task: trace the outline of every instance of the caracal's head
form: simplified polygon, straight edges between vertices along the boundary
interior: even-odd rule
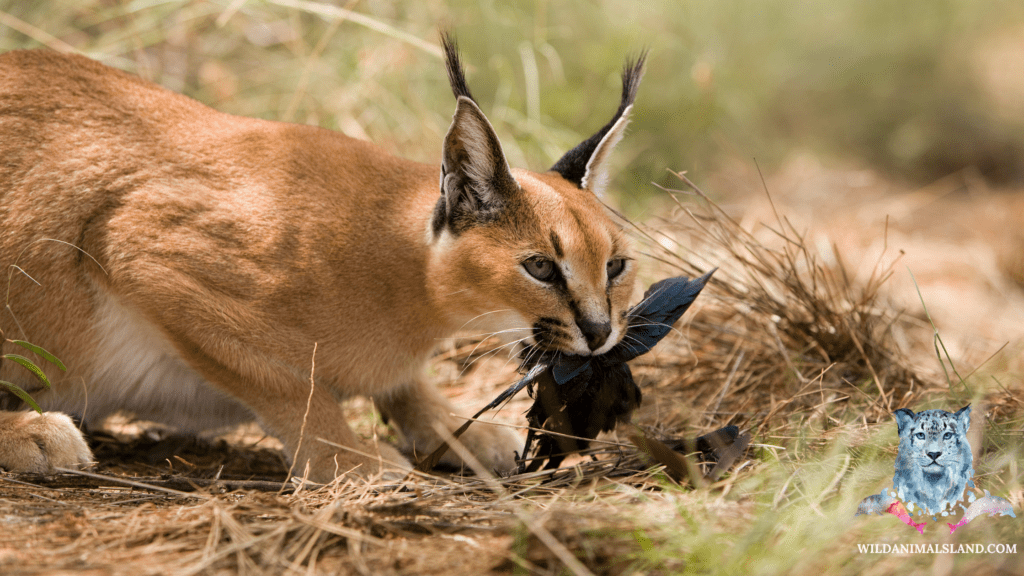
[[[626,315],[637,272],[630,241],[598,197],[607,181],[607,157],[623,135],[642,74],[643,56],[625,66],[621,103],[610,123],[566,154],[545,174],[509,168],[494,130],[470,94],[453,38],[443,37],[450,83],[457,99],[457,109],[444,143],[439,197],[429,229],[432,252],[430,278],[436,302],[444,306],[449,319],[476,333],[498,333],[507,341],[520,341],[546,349],[581,355],[602,354],[622,339],[626,329]]]

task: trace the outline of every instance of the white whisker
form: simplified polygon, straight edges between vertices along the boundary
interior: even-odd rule
[[[499,313],[512,311],[512,309],[503,309],[501,310],[496,310],[483,313],[476,316],[467,321],[461,326],[456,331],[461,331],[468,324],[482,317],[487,315]]]
[[[528,330],[533,330],[529,327],[518,327],[514,328],[510,328],[494,332],[475,334],[467,334],[463,333],[452,336],[437,338],[435,340],[443,341],[447,340],[468,339],[478,338],[482,340],[485,340],[490,337],[509,332]]]
[[[516,353],[510,353],[506,362],[501,366],[503,370],[510,362],[516,358]],[[528,339],[530,337],[527,337],[511,343],[509,344],[518,344]],[[510,352],[514,352],[514,351],[510,349]],[[528,355],[529,357],[529,352]],[[525,364],[525,359],[524,362]]]
[[[670,331],[675,332],[681,336],[684,336],[682,332],[673,326],[665,323],[649,322],[648,323],[638,324],[634,324],[630,326],[642,327],[645,326],[657,326],[666,327],[670,329]]]
[[[510,342],[489,350],[481,354],[479,357],[471,359],[463,368],[460,372],[458,377],[461,378],[469,368],[479,361],[495,355],[504,348],[517,344],[529,338],[528,336],[521,339]],[[479,347],[479,343],[470,354],[471,358],[475,350]]]
[[[508,349],[509,353],[506,360],[503,364],[501,368],[504,369],[510,362],[516,358],[515,349],[511,347]],[[495,354],[492,354],[496,356],[498,351],[507,346],[513,346],[521,343],[525,341],[528,337],[510,343],[505,346],[500,347],[492,351]]]

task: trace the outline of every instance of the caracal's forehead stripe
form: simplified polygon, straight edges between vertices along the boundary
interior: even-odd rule
[[[561,245],[561,241],[557,233],[553,229],[550,232],[550,238],[552,246],[556,256],[559,258],[564,258],[564,253]]]
[[[549,230],[546,239],[559,259],[572,255],[583,256],[584,260],[595,262],[610,255],[609,250],[618,246],[615,240],[618,230],[608,219],[602,207],[590,192],[575,189],[561,192],[534,173],[520,169],[513,169],[512,172],[519,185],[527,195],[534,211],[542,220],[548,222]]]
[[[589,190],[582,190],[556,175],[514,170],[513,174],[524,193],[524,198],[544,227],[533,237],[534,253],[539,252],[556,261],[560,273],[550,284],[571,319],[598,322],[609,322],[613,314],[612,295],[613,285],[608,282],[607,267],[611,259],[628,256],[629,243],[624,236],[622,228],[611,219],[604,205]]]
[[[562,229],[561,235],[566,252],[575,255],[574,262],[577,268],[577,276],[596,286],[603,286],[605,281],[606,260],[612,256],[611,232],[605,219],[586,218],[582,210],[575,207],[567,207],[564,217],[555,225]]]

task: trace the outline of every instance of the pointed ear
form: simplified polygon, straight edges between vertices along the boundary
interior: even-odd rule
[[[898,434],[902,435],[904,430],[913,425],[915,414],[913,411],[907,408],[901,408],[892,413],[896,420],[897,424]]]
[[[518,190],[518,185],[511,173],[496,134],[488,120],[472,98],[467,86],[454,37],[443,33],[442,39],[450,83],[458,102],[452,124],[444,140],[442,157],[440,186],[441,197],[435,210],[433,225],[434,232],[438,233],[448,225],[455,234],[474,224],[486,222],[495,218],[507,202]]]
[[[963,431],[968,431],[970,424],[970,418],[971,406],[967,405],[956,412],[954,415],[958,422],[961,426]]]
[[[519,188],[509,169],[499,141],[492,127],[478,106],[468,97],[459,97],[453,121],[444,141],[441,175],[441,191],[449,213],[461,209],[484,214],[500,209],[504,201]]]
[[[565,154],[551,169],[583,189],[587,189],[599,194],[603,192],[608,180],[608,161],[611,152],[622,138],[629,121],[631,111],[643,73],[643,69],[647,52],[643,52],[634,62],[627,61],[622,74],[622,93],[619,107],[611,121],[595,134]]]

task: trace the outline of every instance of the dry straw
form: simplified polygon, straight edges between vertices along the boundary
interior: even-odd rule
[[[39,478],[0,476],[0,513],[8,520],[0,553],[0,572],[91,569],[104,574],[162,574],[477,573],[495,569],[547,573],[620,573],[643,559],[641,552],[650,548],[654,520],[636,515],[646,498],[671,495],[672,480],[614,435],[599,442],[579,460],[560,469],[504,478],[412,475],[398,483],[346,480],[319,487],[299,483],[279,491],[287,472],[276,455],[221,443],[207,447],[217,458],[179,453],[175,475],[157,474],[168,466],[121,461],[103,449],[98,475]],[[736,483],[763,470],[758,451],[774,449],[763,440],[780,437],[812,422],[820,429],[886,417],[888,410],[923,388],[894,345],[894,334],[905,327],[878,291],[892,269],[876,269],[864,284],[855,284],[839,259],[826,266],[784,216],[777,215],[774,224],[752,232],[699,191],[691,205],[672,190],[678,217],[635,228],[659,265],[657,276],[700,273],[712,266],[721,266],[696,308],[688,312],[679,328],[686,338],[660,344],[660,351],[636,366],[646,402],[636,421],[652,435],[689,437],[732,423],[753,432],[755,446],[725,478],[695,492],[694,502],[737,490]],[[473,346],[470,361],[502,363]],[[468,361],[453,352],[440,362]],[[672,559],[661,559],[661,567],[671,569]],[[690,251],[664,248],[688,244]],[[473,380],[472,369],[460,379]]]
[[[892,274],[898,258],[885,267],[876,264],[865,281],[857,282],[836,248],[831,246],[828,262],[772,203],[774,222],[747,229],[681,173],[675,173],[691,191],[666,190],[679,210],[675,217],[636,229],[653,250],[652,257],[671,269],[694,275],[714,264],[722,267],[712,280],[703,306],[693,314],[686,330],[687,348],[676,360],[678,369],[672,377],[660,379],[651,395],[660,399],[681,394],[696,402],[694,411],[707,423],[735,424],[755,430],[755,437],[789,416],[826,412],[824,425],[865,417],[871,421],[882,419],[899,403],[907,402],[921,383],[896,343],[907,339],[909,325],[884,297],[880,289]],[[691,250],[682,254],[664,245],[677,246],[687,241]],[[683,193],[700,200],[695,204],[685,204],[679,199]],[[671,355],[661,354],[659,364],[672,363]]]

